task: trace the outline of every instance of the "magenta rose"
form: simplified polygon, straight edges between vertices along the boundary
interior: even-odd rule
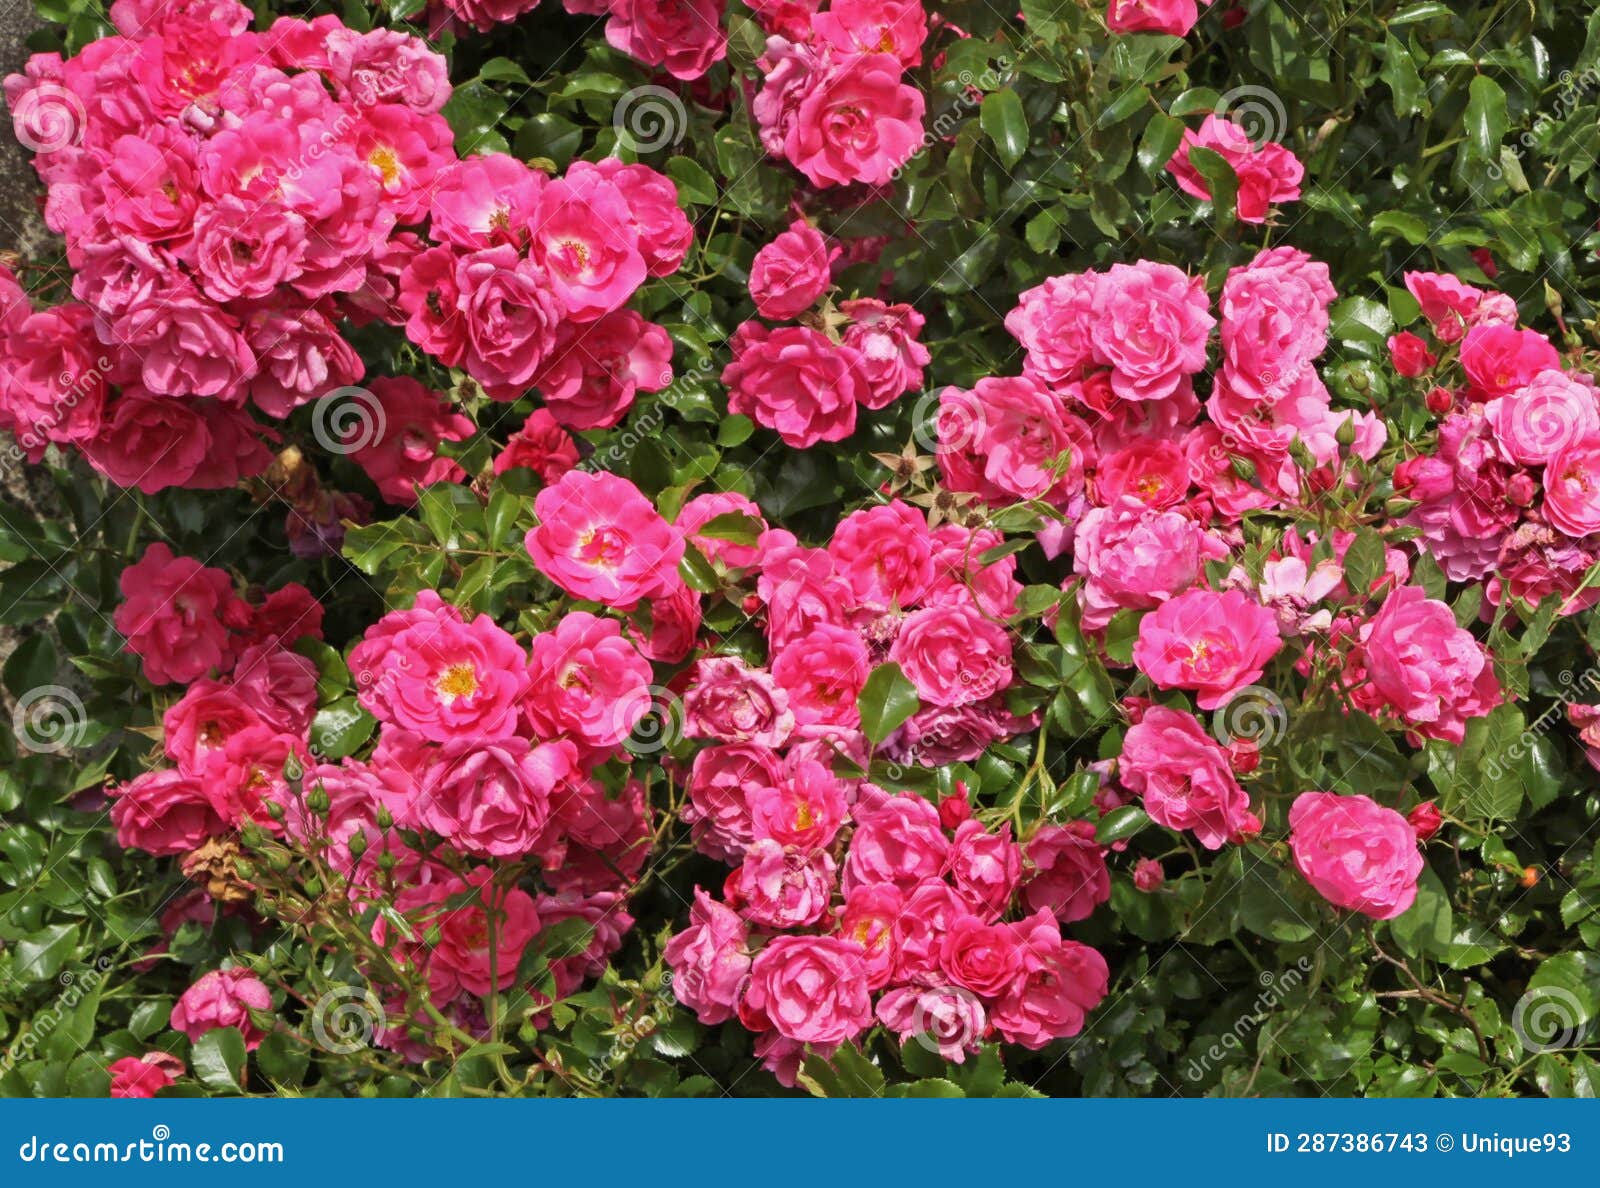
[[[745,415],[764,427],[774,430],[787,445],[805,449],[822,441],[841,441],[854,431],[859,400],[868,393],[859,357],[853,349],[833,344],[824,334],[805,326],[787,326],[772,331],[756,322],[746,322],[736,329],[732,339],[732,359],[720,378],[729,391],[729,411]]]
[[[1161,706],[1150,706],[1126,734],[1118,766],[1118,779],[1131,791],[1143,797],[1146,811],[1153,821],[1170,829],[1193,832],[1204,847],[1214,850],[1260,829],[1260,822],[1250,810],[1248,797],[1234,776],[1228,752],[1208,735],[1191,714]]]
[[[1133,652],[1134,663],[1159,687],[1195,690],[1200,707],[1213,710],[1227,703],[1238,690],[1257,681],[1282,646],[1275,614],[1238,592],[1231,590],[1221,594],[1198,588],[1172,598],[1142,619]]]
[[[841,249],[831,248],[822,233],[803,219],[796,219],[787,229],[757,251],[750,271],[749,290],[758,311],[765,319],[780,320],[796,317],[814,304],[830,284],[830,265]]]
[[[173,1029],[184,1033],[192,1041],[197,1041],[209,1030],[232,1027],[244,1036],[246,1049],[254,1051],[265,1037],[265,1033],[253,1024],[250,1017],[250,1011],[266,1011],[271,1009],[271,997],[266,985],[245,969],[234,968],[205,973],[181,995],[171,1012],[170,1024]]]
[[[751,1030],[775,1030],[783,1037],[798,1043],[837,1044],[855,1037],[872,1025],[872,1011],[861,945],[834,937],[778,936],[762,949],[752,963],[749,983],[739,1007],[740,1018]]]
[[[1361,795],[1326,792],[1306,792],[1297,797],[1290,809],[1290,847],[1297,869],[1329,903],[1378,919],[1391,919],[1405,912],[1415,900],[1418,879],[1424,867],[1415,832],[1404,816]]]
[[[677,1000],[694,1011],[701,1022],[711,1026],[731,1018],[737,1009],[740,990],[750,968],[749,937],[740,915],[713,899],[697,886],[689,916],[689,926],[671,938],[664,949],[664,957],[673,974],[672,989]]]
[[[1023,846],[1029,869],[1022,885],[1022,900],[1030,911],[1048,909],[1060,922],[1069,923],[1088,918],[1097,906],[1110,898],[1110,877],[1104,857],[1104,849],[1095,838],[1095,828],[1092,822],[1077,821],[1063,825],[1043,824]]]

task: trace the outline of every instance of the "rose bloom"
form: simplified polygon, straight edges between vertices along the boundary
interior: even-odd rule
[[[1183,38],[1192,30],[1200,17],[1196,0],[1110,0],[1107,13],[1107,24],[1110,31],[1116,33],[1156,32]]]
[[[1016,981],[1022,970],[1022,953],[1011,926],[1004,924],[986,924],[976,916],[964,915],[955,919],[943,934],[939,957],[941,971],[955,983],[987,999],[999,997]]]
[[[894,53],[906,69],[913,69],[922,64],[922,46],[927,34],[927,19],[920,0],[833,0],[827,12],[814,15],[810,23],[815,32],[836,49],[863,53],[886,52]]]
[[[1220,154],[1234,170],[1238,180],[1236,203],[1238,217],[1243,222],[1260,224],[1266,220],[1271,205],[1300,198],[1304,167],[1292,151],[1276,143],[1255,144],[1243,127],[1231,119],[1213,114],[1206,117],[1198,131],[1186,128],[1179,148],[1167,165],[1180,188],[1192,196],[1207,202],[1212,197],[1205,180],[1190,161],[1190,151],[1197,146]]]
[[[701,1023],[713,1026],[732,1017],[737,1008],[741,987],[750,970],[749,938],[743,921],[737,913],[713,899],[697,885],[689,915],[689,926],[669,939],[663,956],[673,975],[672,990],[678,1001],[693,1010]]]
[[[1056,1039],[1069,1037],[1081,1031],[1087,1015],[1105,996],[1109,987],[1109,970],[1102,956],[1091,947],[1060,937],[1059,926],[1048,912],[1041,911],[1013,926],[1022,952],[1023,974],[990,1009],[990,1022],[1006,1041],[1036,1050]]]
[[[156,1093],[172,1084],[185,1070],[182,1061],[166,1052],[149,1052],[144,1057],[124,1057],[110,1064],[107,1069],[111,1078],[109,1096],[114,1099],[143,1099],[155,1097]]]
[[[1096,840],[1093,822],[1076,821],[1064,825],[1046,824],[1039,827],[1022,847],[1029,869],[1022,885],[1022,900],[1029,911],[1048,910],[1064,924],[1088,918],[1097,906],[1110,898],[1110,876],[1104,858],[1104,849]]]
[[[1406,378],[1417,378],[1436,366],[1437,359],[1428,349],[1423,339],[1407,331],[1391,336],[1388,341],[1391,363],[1397,373]]]
[[[799,725],[820,724],[853,727],[859,724],[858,697],[870,671],[868,651],[858,631],[821,622],[777,652],[771,668],[772,678],[787,692],[789,705]]]
[[[1461,343],[1460,362],[1472,385],[1470,395],[1479,402],[1510,394],[1526,386],[1541,372],[1560,369],[1560,356],[1548,339],[1536,332],[1499,324],[1471,325]]]
[[[119,845],[160,856],[181,854],[195,848],[208,838],[223,835],[229,827],[202,780],[173,768],[146,772],[114,789],[110,813]]]
[[[787,229],[757,251],[749,275],[749,291],[759,313],[770,320],[783,320],[796,317],[815,303],[830,284],[830,265],[841,249],[831,248],[823,234],[803,219],[795,219]]]
[[[831,55],[803,92],[784,141],[784,155],[816,187],[853,184],[882,185],[889,182],[922,143],[925,104],[922,92],[903,82],[900,60],[885,52]]]
[[[403,506],[415,502],[417,488],[444,481],[461,481],[465,473],[454,460],[440,456],[437,449],[442,441],[460,442],[469,439],[477,429],[471,420],[454,409],[446,399],[409,376],[371,379],[367,392],[354,391],[347,403],[331,405],[329,424],[345,431],[341,448],[370,476],[384,499]]]
[[[420,936],[436,925],[441,936],[428,961],[429,983],[437,998],[450,998],[461,992],[484,996],[492,989],[506,990],[515,983],[523,950],[542,928],[532,897],[517,887],[490,891],[491,870],[479,867],[465,878],[452,877],[432,885],[400,893],[395,906],[408,914]],[[495,977],[490,976],[490,933],[495,935]],[[463,903],[459,908],[447,906],[453,899]],[[485,911],[485,900],[492,905],[492,913]]]
[[[751,921],[773,929],[797,928],[816,923],[828,908],[835,882],[835,862],[825,850],[805,851],[786,846],[772,838],[762,837],[752,843],[745,852],[743,862],[727,879],[727,896],[738,903],[743,915]]]
[[[758,534],[766,531],[767,526],[759,506],[745,495],[731,491],[714,491],[695,496],[685,503],[674,520],[678,529],[707,560],[736,569],[753,567],[761,553],[758,546],[702,534],[699,530],[718,517],[731,514],[747,516],[756,523],[750,527]]]
[[[947,872],[958,891],[972,905],[974,912],[986,921],[996,919],[1004,912],[1016,890],[1022,869],[1022,852],[1012,839],[1010,824],[1003,825],[998,833],[990,833],[978,820],[966,819],[956,827],[947,859]]]
[[[576,442],[558,423],[548,410],[540,408],[530,413],[523,426],[508,439],[505,448],[494,458],[493,471],[497,476],[515,468],[524,468],[534,471],[545,485],[553,484],[578,464],[580,458]]]
[[[1195,690],[1200,708],[1215,709],[1226,704],[1238,690],[1257,681],[1282,645],[1274,614],[1237,591],[1217,592],[1196,588],[1167,601],[1141,621],[1132,656],[1137,667],[1159,687]]]
[[[1456,343],[1463,336],[1468,319],[1473,317],[1484,297],[1484,292],[1450,275],[1421,272],[1406,272],[1403,277],[1407,289],[1417,300],[1424,316],[1431,324],[1441,342]]]
[[[533,379],[550,412],[565,426],[580,430],[613,427],[626,415],[639,391],[657,392],[672,382],[672,342],[664,327],[647,322],[630,308],[611,312],[591,324],[562,324],[551,358]]]
[[[226,668],[231,662],[230,633],[224,617],[237,600],[229,576],[222,570],[206,567],[192,558],[175,556],[163,542],[149,544],[138,562],[123,569],[118,582],[124,600],[113,613],[113,626],[125,637],[127,650],[141,657],[143,675],[154,684],[189,683],[213,669]]]
[[[792,751],[786,773],[775,785],[756,787],[749,790],[752,824],[757,840],[769,839],[804,852],[816,851],[830,844],[844,822],[848,809],[843,785],[823,763],[807,759],[795,759]]]
[[[891,659],[898,663],[925,705],[952,707],[983,701],[1010,685],[1012,674],[1012,644],[1004,627],[987,618],[969,599],[953,597],[908,615],[888,652]]]
[[[1448,605],[1428,598],[1421,588],[1403,585],[1389,595],[1377,614],[1361,629],[1362,651],[1371,692],[1404,721],[1425,735],[1459,743],[1464,737],[1465,719],[1489,713],[1501,700],[1501,692],[1490,657],[1471,632],[1459,627]]]
[[[855,430],[858,403],[868,392],[860,356],[852,349],[833,344],[824,334],[805,326],[787,326],[772,331],[756,322],[745,322],[736,329],[731,342],[732,360],[722,372],[721,381],[728,389],[729,412],[746,415],[761,426],[775,431],[788,446],[804,449],[823,441],[841,441]]]
[[[1543,512],[1551,525],[1568,536],[1582,538],[1600,530],[1600,436],[1589,436],[1558,449],[1550,459],[1544,474],[1545,499]]]
[[[847,894],[839,918],[838,936],[861,945],[865,953],[864,965],[869,987],[874,990],[880,989],[892,980],[898,964],[901,932],[899,923],[905,900],[893,883],[857,886]]]
[[[572,612],[562,617],[553,630],[537,634],[530,643],[529,692],[523,706],[536,733],[542,737],[569,734],[591,747],[602,748],[620,745],[650,708],[651,667],[623,636],[618,623],[583,612]]]
[[[568,740],[532,746],[524,739],[515,737],[497,740],[461,740],[446,743],[425,772],[401,819],[441,835],[462,851],[486,857],[519,858],[533,851],[551,815],[551,800],[559,788],[577,775],[578,749]]]
[[[683,540],[629,480],[606,472],[590,473],[573,470],[535,497],[535,513],[541,523],[527,534],[525,544],[538,570],[573,598],[597,601],[618,610],[631,610],[643,599],[668,594],[677,583],[677,567],[683,555]]]
[[[841,301],[838,310],[851,320],[841,334],[842,344],[859,352],[866,389],[860,404],[869,409],[882,409],[903,394],[921,386],[925,368],[932,358],[929,350],[918,341],[926,319],[907,304],[889,305],[872,297]]]
[[[934,805],[911,792],[889,797],[874,808],[864,811],[857,805],[856,825],[843,870],[843,888],[848,895],[856,886],[891,883],[907,892],[924,880],[938,879],[949,859],[949,843]]]
[[[246,1050],[254,1051],[266,1035],[252,1023],[249,1012],[271,1010],[271,997],[266,985],[245,969],[233,968],[205,973],[181,995],[171,1012],[170,1026],[188,1036],[191,1041],[198,1041],[206,1032],[220,1028],[235,1027],[244,1037]]]
[[[391,612],[370,628],[348,658],[356,679],[360,704],[381,721],[391,722],[434,742],[447,742],[464,738],[505,738],[516,732],[519,707],[530,686],[526,655],[513,638],[485,614],[466,621],[458,609],[446,603],[433,590],[420,591],[412,610]]]
[[[704,657],[694,666],[692,682],[683,698],[683,730],[689,736],[733,743],[748,742],[767,747],[781,747],[795,728],[795,716],[789,706],[787,694],[764,669],[752,668],[736,657]]]
[[[1188,589],[1201,575],[1203,562],[1224,552],[1224,546],[1210,538],[1193,519],[1177,512],[1155,512],[1126,495],[1110,507],[1090,509],[1076,526],[1072,567],[1085,578],[1078,588],[1083,628],[1093,631],[1105,627],[1120,609],[1150,609]]]
[[[940,1058],[962,1064],[966,1055],[980,1050],[987,1028],[987,1015],[982,999],[958,986],[927,987],[901,986],[890,990],[879,998],[875,1010],[878,1020],[905,1044],[915,1039],[925,1042],[931,1038]]]
[[[727,40],[720,26],[722,7],[716,0],[684,0],[669,4],[643,0],[618,0],[610,5],[610,17],[605,30],[606,42],[648,66],[661,66],[676,79],[692,80],[702,77],[714,63],[725,57]]]
[[[1289,812],[1289,844],[1297,868],[1318,893],[1334,905],[1382,920],[1391,919],[1405,912],[1415,900],[1418,879],[1425,865],[1413,830],[1403,815],[1362,795],[1307,791],[1296,798]]]
[[[1183,379],[1204,369],[1210,329],[1214,324],[1202,278],[1190,276],[1170,265],[1142,261],[1132,265],[1115,264],[1100,278],[1098,296],[1103,312],[1091,331],[1097,354],[1112,366],[1111,387],[1118,397],[1134,401],[1160,400],[1176,394]]]
[[[878,610],[912,607],[921,601],[934,577],[931,536],[924,513],[898,499],[853,512],[838,523],[827,549],[838,574],[845,578],[862,606]]]
[[[1067,411],[1061,400],[1026,377],[985,378],[970,391],[949,387],[940,392],[936,453],[945,485],[951,490],[969,492],[996,506],[1040,497],[1063,509],[1081,489],[1083,472],[1092,452],[1092,437],[1084,423]]]
[[[982,560],[985,553],[1004,544],[1005,537],[992,529],[971,530],[959,524],[944,523],[932,532],[934,579],[927,596],[927,601],[935,601],[955,590],[966,591],[987,616],[1004,620],[1015,613],[1023,586],[1016,578],[1016,556],[1012,554],[987,562]]]
[[[190,685],[183,696],[167,710],[163,717],[163,750],[185,775],[193,775],[203,768],[206,755],[224,745],[231,734],[261,723],[261,719],[245,698],[230,685],[208,678],[201,678]]]
[[[1525,386],[1514,393],[1494,399],[1485,406],[1485,416],[1493,430],[1495,439],[1509,460],[1524,466],[1544,465],[1565,448],[1591,438],[1600,437],[1600,408],[1594,390],[1568,378],[1559,369],[1542,371]]]
[[[732,863],[738,862],[749,844],[755,840],[750,804],[751,793],[776,785],[783,776],[777,754],[769,747],[739,743],[704,747],[695,755],[688,782],[688,802],[683,809],[683,819],[690,824],[697,848],[708,856]]]
[[[1128,729],[1118,763],[1118,778],[1125,787],[1142,797],[1150,819],[1167,828],[1192,832],[1204,847],[1214,850],[1260,829],[1260,821],[1250,812],[1248,796],[1236,781],[1228,752],[1208,735],[1191,714],[1161,706],[1150,706],[1139,722]]]
[[[640,247],[640,236],[630,208],[620,189],[597,170],[571,170],[567,177],[548,182],[540,195],[538,212],[532,224],[530,251],[544,270],[553,293],[573,321],[590,322],[624,305],[646,279],[647,269]]]
[[[738,1009],[740,1020],[752,1031],[776,1030],[782,1037],[802,1044],[837,1044],[853,1038],[871,1026],[873,1017],[861,945],[835,937],[777,936],[757,954],[751,966],[750,979]]]

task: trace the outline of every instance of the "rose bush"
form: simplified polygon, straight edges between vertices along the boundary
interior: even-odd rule
[[[873,1095],[1181,1094],[1594,1095],[1600,990],[1600,351],[1596,347],[1600,20],[1559,4],[1088,4],[752,3],[396,1],[312,17],[224,0],[49,2],[36,54],[4,84],[14,130],[41,180],[40,232],[0,267],[0,416],[11,474],[33,490],[0,512],[0,624],[22,630],[2,673],[14,713],[0,756],[0,1094]]]

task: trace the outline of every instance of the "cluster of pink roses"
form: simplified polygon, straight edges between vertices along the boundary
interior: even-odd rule
[[[1232,168],[1237,182],[1236,211],[1240,221],[1257,224],[1265,222],[1271,206],[1300,198],[1304,167],[1292,151],[1272,141],[1255,142],[1239,122],[1222,114],[1208,115],[1198,130],[1185,129],[1180,146],[1166,166],[1182,191],[1207,202],[1214,199],[1208,183],[1191,160],[1191,151],[1197,147],[1217,153]]]
[[[1427,406],[1440,416],[1436,450],[1402,461],[1394,473],[1395,490],[1418,504],[1403,521],[1421,530],[1426,546],[1451,580],[1485,580],[1490,605],[1514,599],[1535,605],[1551,594],[1562,596],[1561,614],[1571,614],[1594,605],[1600,591],[1579,588],[1600,555],[1600,390],[1590,375],[1563,369],[1559,351],[1543,334],[1518,327],[1517,308],[1510,298],[1438,273],[1408,273],[1405,280],[1432,332],[1433,342],[1407,331],[1390,339],[1391,357],[1399,374],[1428,385]]]
[[[820,0],[760,0],[752,5],[769,38],[758,64],[765,78],[751,105],[763,144],[771,155],[788,160],[813,186],[886,185],[924,144],[923,120],[926,105],[922,93],[904,81],[905,70],[921,65],[928,21],[920,0],[832,0],[826,12],[817,12]]]
[[[48,186],[45,221],[65,239],[75,301],[32,313],[9,275],[0,279],[6,321],[0,418],[34,458],[48,442],[77,446],[108,478],[149,492],[168,486],[223,487],[271,461],[246,406],[274,417],[363,375],[363,364],[337,325],[379,316],[392,296],[397,226],[416,221],[435,171],[454,156],[452,131],[438,112],[451,93],[443,58],[414,38],[383,29],[359,35],[333,17],[279,20],[263,33],[249,30],[250,10],[230,0],[161,5],[119,0],[112,13],[120,35],[94,41],[72,59],[40,53],[4,84],[19,140],[36,149],[35,167]]]
[[[580,161],[555,179],[501,153],[461,159],[440,109],[451,94],[443,58],[414,38],[384,29],[358,35],[332,16],[279,19],[263,33],[249,30],[250,12],[231,0],[160,6],[120,0],[114,14],[122,35],[94,42],[74,58],[39,54],[5,84],[16,127],[49,188],[45,221],[65,238],[76,301],[36,311],[11,273],[0,269],[0,422],[35,460],[50,443],[75,445],[112,481],[150,493],[170,486],[221,488],[264,470],[273,458],[249,406],[273,419],[362,379],[365,367],[339,327],[376,321],[402,327],[414,344],[506,401],[537,385],[551,415],[570,429],[608,428],[624,416],[639,391],[657,391],[672,380],[668,334],[624,306],[646,279],[676,271],[693,237],[672,181],[645,165]],[[356,397],[373,405],[345,429],[348,449],[392,502],[410,502],[417,486],[463,475],[435,446],[472,435],[473,423],[413,378],[376,379]]]
[[[701,752],[695,771],[710,756],[720,785],[719,849],[736,834],[748,840],[725,856],[734,863],[720,901],[697,887],[688,927],[665,947],[676,996],[708,1024],[735,1018],[758,1036],[755,1052],[782,1082],[792,1084],[807,1051],[825,1056],[879,1022],[904,1042],[917,1039],[958,1063],[993,1036],[1034,1049],[1077,1033],[1108,989],[1108,968],[1097,950],[1062,935],[1060,924],[1082,919],[1109,895],[1109,878],[1091,830],[1043,825],[1023,847],[1013,840],[1009,823],[994,831],[975,818],[963,793],[937,806],[914,793],[891,794],[863,780],[849,788],[817,762],[792,755],[782,766],[756,750],[733,744]]]
[[[888,304],[876,298],[855,298],[805,318],[804,324],[770,328],[753,319],[740,324],[731,339],[732,359],[720,377],[729,390],[729,409],[777,432],[784,443],[798,448],[842,440],[855,431],[858,407],[879,410],[920,385],[931,354],[918,340],[925,319],[908,304]],[[798,220],[756,253],[749,280],[750,293],[762,317],[787,320],[804,314],[829,290],[831,265],[841,252],[820,231],[803,220]]]

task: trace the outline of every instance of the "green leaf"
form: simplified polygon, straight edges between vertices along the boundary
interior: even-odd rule
[[[897,663],[887,662],[874,669],[862,687],[857,701],[863,732],[874,746],[881,743],[921,707],[915,687],[905,676]]]
[[[811,1055],[803,1063],[798,1077],[799,1083],[815,1096],[827,1098],[875,1098],[883,1096],[885,1083],[883,1072],[852,1042],[840,1046],[830,1057]]]
[[[1391,34],[1386,39],[1384,50],[1384,64],[1379,77],[1390,87],[1395,115],[1402,117],[1416,114],[1424,110],[1425,87],[1414,60],[1403,44]]]
[[[193,1046],[190,1058],[191,1070],[203,1086],[216,1093],[242,1093],[242,1072],[246,1058],[246,1049],[242,1035],[235,1027],[213,1029],[203,1034]]]
[[[984,98],[980,107],[980,124],[984,133],[993,144],[1002,163],[1009,169],[1014,168],[1026,150],[1028,141],[1028,124],[1021,102],[1015,91],[1008,87],[991,93]]]
[[[1469,87],[1469,101],[1463,117],[1469,144],[1476,155],[1484,161],[1496,161],[1499,156],[1499,148],[1508,128],[1506,95],[1500,85],[1486,75],[1480,74],[1474,77]]]
[[[1096,840],[1102,844],[1108,845],[1115,842],[1127,840],[1142,831],[1151,822],[1143,809],[1136,805],[1124,805],[1116,808],[1102,817],[1096,831]]]
[[[55,924],[38,929],[17,941],[13,950],[13,976],[19,983],[40,982],[54,978],[64,963],[74,953],[78,940],[78,926],[66,924]]]
[[[676,185],[680,198],[694,205],[711,206],[716,205],[718,194],[716,183],[708,172],[691,158],[680,155],[669,159],[666,166],[666,172]]]
[[[1157,113],[1147,123],[1137,151],[1137,160],[1142,170],[1148,175],[1154,176],[1160,174],[1177,151],[1181,142],[1185,126],[1183,122],[1168,115]]]

